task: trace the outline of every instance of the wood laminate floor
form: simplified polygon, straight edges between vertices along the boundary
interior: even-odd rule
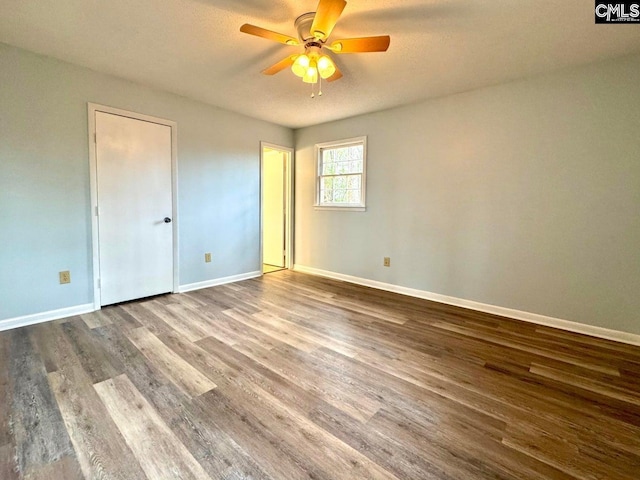
[[[95,313],[0,333],[0,479],[305,479],[559,479],[640,479],[640,348],[579,335],[284,270],[256,279],[178,295],[168,295],[106,308]]]

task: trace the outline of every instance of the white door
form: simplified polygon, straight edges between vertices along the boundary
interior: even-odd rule
[[[106,305],[173,291],[172,173],[171,158],[171,127],[103,112],[96,112],[96,148],[100,285],[100,305]]]
[[[285,178],[286,173],[285,166],[285,153],[266,148],[263,152],[263,252],[263,263],[269,265],[280,267],[285,267],[284,251],[285,247],[285,189],[286,185]]]

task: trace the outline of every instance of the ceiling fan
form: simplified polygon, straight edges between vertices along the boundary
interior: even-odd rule
[[[368,52],[383,52],[387,50],[390,43],[389,35],[358,38],[339,39],[329,43],[329,37],[346,5],[346,0],[320,0],[316,12],[304,13],[293,22],[299,36],[296,38],[249,24],[242,25],[239,31],[291,46],[304,46],[304,53],[290,55],[261,72],[266,75],[273,75],[291,66],[294,74],[302,78],[303,82],[314,85],[323,79],[331,82],[341,78],[342,74],[331,57],[324,50],[328,50],[336,54]],[[321,89],[318,95],[322,95]],[[312,98],[316,95],[312,92]]]

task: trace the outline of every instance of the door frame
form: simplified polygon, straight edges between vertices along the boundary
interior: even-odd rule
[[[88,102],[87,107],[88,117],[89,163],[90,185],[90,204],[92,251],[93,304],[95,310],[101,310],[100,279],[98,211],[96,130],[95,113],[101,112],[162,125],[170,127],[171,131],[172,220],[173,260],[173,293],[179,292],[179,269],[178,220],[177,149],[177,123],[173,121],[94,103]]]
[[[284,264],[286,269],[292,269],[294,256],[294,164],[294,152],[293,148],[260,141],[260,256],[260,271],[262,275],[263,264],[264,206],[262,197],[264,190],[264,149],[267,148],[280,151],[287,153],[287,159],[285,163],[286,174],[285,189],[286,200],[285,203],[285,260]]]

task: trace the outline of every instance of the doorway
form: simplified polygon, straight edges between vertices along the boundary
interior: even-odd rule
[[[265,274],[291,268],[292,256],[292,191],[293,183],[292,160],[293,149],[274,145],[261,143],[261,213],[262,225],[261,248],[262,272]]]
[[[89,125],[91,152],[91,181],[93,241],[94,306],[97,310],[102,306],[177,291],[177,263],[175,189],[175,123],[157,118],[89,104]]]

